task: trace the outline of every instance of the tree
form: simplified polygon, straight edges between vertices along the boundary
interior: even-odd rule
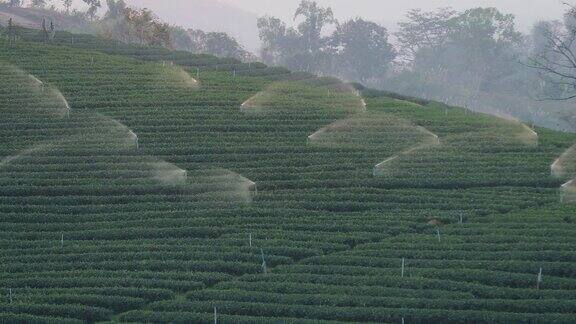
[[[315,53],[322,47],[322,30],[327,26],[336,22],[333,15],[331,8],[325,8],[319,7],[315,1],[302,0],[295,13],[294,18],[303,17],[305,20],[298,25],[298,30],[302,36],[305,46],[309,53]]]
[[[302,0],[294,15],[294,19],[303,18],[304,20],[298,25],[297,29],[300,35],[300,42],[304,50],[291,57],[293,59],[288,61],[289,67],[300,70],[311,72],[320,70],[320,66],[325,63],[328,57],[322,50],[328,40],[322,37],[322,32],[324,28],[332,24],[336,23],[331,8],[325,8],[319,7],[315,1]]]
[[[46,6],[47,2],[46,0],[32,0],[31,2],[31,6],[34,7],[38,8],[42,8]]]
[[[108,9],[104,17],[105,20],[110,19],[114,19],[123,18],[127,8],[128,7],[124,0],[106,0],[107,7]],[[72,1],[70,0],[64,0],[67,1]]]
[[[148,45],[165,47],[169,48],[171,47],[171,43],[170,28],[169,24],[160,22],[156,20],[151,24],[151,31],[148,36],[147,43]]]
[[[197,45],[191,38],[189,31],[182,27],[177,26],[173,26],[171,29],[170,34],[172,46],[173,48],[178,50],[182,50],[194,53],[199,53],[200,49]]]
[[[470,9],[462,13],[458,13],[450,8],[441,8],[435,11],[424,12],[419,9],[412,10],[407,14],[408,21],[399,23],[400,30],[396,33],[403,57],[412,62],[421,51],[427,51],[453,45],[464,47],[474,47],[478,49],[485,49],[498,44],[506,45],[517,44],[521,39],[521,34],[515,30],[514,16],[502,14],[496,8],[478,8]]]
[[[262,47],[260,53],[262,59],[268,63],[278,65],[285,65],[289,58],[304,50],[304,46],[300,41],[301,38],[298,32],[293,28],[288,28],[284,22],[277,18],[271,17],[263,17],[258,19],[257,23],[259,31],[259,35],[262,42]]]
[[[539,71],[543,81],[557,86],[560,90],[548,99],[565,100],[576,99],[576,8],[571,6],[565,14],[564,24],[555,23],[541,24],[536,31],[539,42],[532,56],[529,60],[529,65]]]
[[[5,1],[0,1],[0,5],[8,5],[10,7],[21,7],[23,4],[23,0],[9,0]]]
[[[152,24],[154,17],[152,11],[147,9],[137,10],[128,7],[125,13],[125,18],[128,23],[133,29],[137,39],[139,43],[143,45],[146,44],[146,40],[150,32],[150,28],[149,28]]]
[[[387,81],[386,86],[390,90],[414,96],[446,102],[450,104],[470,107],[476,109],[494,109],[503,101],[495,98],[508,98],[512,101],[519,99],[518,103],[525,98],[522,92],[533,86],[531,82],[524,77],[531,77],[519,63],[521,55],[526,53],[525,47],[526,39],[516,29],[514,16],[502,13],[493,8],[474,8],[460,13],[448,8],[431,12],[411,11],[408,21],[402,23],[399,34],[401,56],[404,60],[404,68],[396,73],[393,78]]]
[[[433,48],[445,45],[450,36],[454,34],[455,26],[455,19],[458,13],[450,8],[441,8],[435,11],[424,12],[420,9],[410,10],[407,15],[407,21],[399,23],[399,30],[395,35],[400,45],[402,56],[409,61],[413,61],[418,51],[424,48]]]
[[[278,18],[270,17],[262,17],[257,19],[257,26],[259,30],[259,37],[262,43],[262,46],[260,50],[260,55],[265,62],[277,64],[277,58],[283,55],[284,49],[282,45],[282,40],[286,34],[287,25]]]
[[[171,35],[173,28],[167,24],[162,22],[148,9],[143,9],[139,10],[128,7],[124,0],[107,0],[107,4],[108,10],[98,25],[101,29],[101,33],[111,38],[119,39],[125,42],[156,46],[171,47]]]
[[[470,9],[459,15],[454,19],[455,25],[453,31],[450,36],[453,41],[460,42],[465,42],[480,47],[489,44],[495,44],[499,43],[510,44],[516,44],[521,41],[522,35],[516,30],[514,14],[503,14],[495,8],[475,8]]]
[[[303,0],[295,12],[294,19],[302,19],[297,28],[287,27],[285,23],[276,18],[265,17],[258,20],[258,26],[263,46],[261,52],[264,59],[267,63],[280,64],[295,70],[318,71],[329,57],[326,51],[330,39],[322,36],[322,32],[325,27],[336,22],[331,9],[319,7],[317,3],[312,1]]]
[[[338,26],[331,38],[331,45],[334,50],[336,57],[336,61],[339,66],[338,70],[343,71],[343,76],[352,80],[364,82],[368,81],[369,79],[382,78],[387,71],[392,61],[397,54],[388,40],[389,35],[387,29],[375,23],[366,21],[362,19],[358,18]]]
[[[209,54],[221,57],[229,57],[244,60],[250,58],[250,53],[243,49],[241,45],[232,37],[224,33],[214,32],[206,33],[200,30],[194,30],[190,29],[188,33],[192,44],[189,46],[192,48],[192,52]]]
[[[124,18],[128,26],[127,32],[130,34],[134,33],[139,43],[143,45],[149,45],[169,47],[171,46],[170,35],[170,26],[167,24],[162,22],[155,16],[153,12],[146,8],[138,10],[127,7],[124,13]]]
[[[474,8],[466,11],[455,19],[455,31],[450,37],[450,45],[448,54],[453,54],[452,58],[456,57],[461,64],[461,69],[453,71],[452,66],[448,66],[453,72],[450,77],[455,78],[459,73],[467,79],[465,81],[461,77],[459,82],[466,82],[472,91],[490,91],[501,87],[500,82],[518,70],[519,50],[523,40],[522,35],[516,29],[514,15],[501,13],[495,8]]]
[[[71,10],[73,0],[63,0],[63,4],[65,9],[66,9],[66,13],[69,14],[70,12],[70,8]]]
[[[459,87],[464,87],[474,93],[481,90],[485,91],[496,86],[498,82],[514,71],[514,63],[519,52],[518,49],[522,42],[522,37],[515,27],[514,16],[502,14],[496,8],[474,8],[461,13],[456,12],[448,8],[444,8],[434,12],[422,12],[417,10],[409,13],[408,22],[401,23],[401,28],[398,34],[404,56],[409,58],[410,68],[424,79],[445,84],[453,83]]]
[[[101,0],[81,0],[88,5],[87,15],[93,20],[97,17],[96,16],[98,10],[101,6]]]
[[[127,19],[128,12],[128,8],[126,4],[123,0],[107,0],[107,7],[108,9],[100,23],[100,33],[107,37],[121,40],[129,43],[134,41],[133,36],[134,33],[133,28],[129,23]]]

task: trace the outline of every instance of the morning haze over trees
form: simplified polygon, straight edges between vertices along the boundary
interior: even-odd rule
[[[542,102],[542,98],[574,98],[574,57],[573,52],[575,32],[574,25],[575,10],[571,7],[562,21],[541,22],[534,26],[530,35],[524,35],[517,30],[514,16],[503,13],[494,8],[475,8],[460,12],[446,7],[429,12],[416,9],[409,11],[393,36],[381,25],[358,18],[343,22],[335,21],[331,8],[323,8],[311,1],[303,1],[293,17],[299,23],[294,27],[272,16],[257,20],[263,45],[260,57],[267,63],[283,65],[295,70],[334,75],[350,81],[357,81],[375,87],[499,114],[514,114],[529,121],[542,122],[548,118],[542,111],[547,104]]]
[[[539,70],[544,78],[544,85],[548,87],[548,95],[552,98],[560,100],[567,100],[576,98],[576,7],[571,5],[563,20],[565,21],[541,22],[535,26],[533,38],[533,52],[530,60],[531,66]]]
[[[347,21],[341,24],[333,17],[333,11],[329,8],[322,8],[312,1],[302,1],[293,18],[302,20],[296,27],[288,27],[286,23],[272,17],[259,18],[258,23],[261,39],[263,43],[261,55],[265,62],[286,66],[291,69],[317,73],[334,74],[350,80],[365,82],[383,77],[387,72],[396,56],[396,52],[390,43],[388,31],[383,27],[375,23],[358,18]],[[335,27],[335,31],[330,36],[324,36],[324,31],[330,27]]]
[[[393,33],[377,23],[359,17],[343,21],[335,19],[333,9],[309,0],[303,0],[295,10],[292,21],[287,22],[275,17],[260,17],[257,22],[262,46],[257,56],[248,52],[232,37],[224,33],[189,29],[164,23],[149,10],[131,8],[122,0],[83,0],[86,10],[71,9],[71,0],[34,0],[29,2],[10,0],[4,6],[15,7],[26,5],[42,8],[64,8],[62,14],[84,20],[88,31],[126,42],[165,47],[199,53],[207,53],[222,57],[232,57],[245,61],[261,60],[266,64],[283,66],[293,70],[335,76],[351,82],[359,82],[367,86],[440,101],[500,115],[512,115],[530,122],[563,129],[571,126],[564,120],[572,118],[565,103],[550,103],[544,99],[573,99],[576,94],[574,45],[576,13],[573,7],[568,6],[565,16],[556,21],[543,21],[536,23],[529,35],[519,32],[515,24],[515,17],[493,8],[474,8],[464,11],[442,8],[432,11],[416,9],[409,11]],[[554,113],[544,112],[550,109],[554,105]]]
[[[48,16],[58,16],[61,23],[60,29],[93,33],[125,42],[154,46],[158,46],[189,51],[195,53],[205,53],[223,57],[231,57],[243,60],[253,59],[252,55],[245,50],[235,39],[224,33],[214,32],[204,32],[200,30],[187,29],[177,26],[173,26],[161,21],[151,10],[144,8],[140,9],[132,8],[123,0],[82,0],[85,5],[86,10],[72,9],[72,0],[35,0],[28,2],[15,0],[5,1],[3,5],[10,8],[26,6],[39,9],[45,9],[42,13]],[[77,23],[72,26],[72,19]]]

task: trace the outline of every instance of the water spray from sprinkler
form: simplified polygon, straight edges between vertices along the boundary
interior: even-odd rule
[[[367,111],[367,105],[364,98],[363,99],[362,97],[361,102],[362,111],[365,112]]]
[[[430,145],[430,143],[424,142],[410,148],[404,151],[397,155],[391,157],[379,163],[374,167],[373,172],[373,176],[378,176],[378,170],[385,165],[399,158],[404,155],[406,155],[413,152]],[[439,145],[441,144],[439,136],[433,133],[427,129],[421,126],[416,127],[422,132],[428,134],[433,140],[433,145]]]
[[[43,94],[45,86],[44,82],[39,79],[33,75],[29,75],[30,77],[34,82],[40,89]]]
[[[132,137],[134,142],[135,148],[137,151],[139,148],[139,139],[137,135],[133,131],[129,130],[129,133],[131,137]]]
[[[569,181],[561,186],[560,191],[561,189],[560,198],[560,203],[564,204],[565,203],[571,203],[575,201],[576,201],[576,179],[572,179],[574,180]],[[568,195],[571,194],[571,196]]]
[[[263,274],[267,274],[267,265],[265,260],[264,255],[263,249],[261,249],[261,254],[262,262],[261,266],[262,268]]]
[[[258,191],[257,184],[255,182],[251,181],[249,181],[249,190],[250,190],[252,194],[252,198],[254,198],[258,195]]]

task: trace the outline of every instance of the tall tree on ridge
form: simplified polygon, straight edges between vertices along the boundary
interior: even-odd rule
[[[340,25],[331,37],[330,47],[332,48],[338,68],[336,72],[347,79],[362,82],[367,82],[372,79],[382,78],[386,73],[392,61],[397,54],[388,40],[389,35],[387,29],[375,23],[367,21],[357,18]]]
[[[539,48],[535,48],[535,52],[530,59],[530,66],[540,71],[541,76],[544,82],[551,83],[561,90],[548,99],[563,100],[568,100],[576,98],[576,7],[570,5],[562,24],[541,24],[538,31],[541,41]]]
[[[32,0],[31,2],[31,6],[33,7],[40,8],[44,8],[46,6],[47,2],[46,0]]]
[[[69,14],[70,12],[70,8],[71,10],[73,0],[63,0],[63,4],[65,9],[66,9],[66,13]]]
[[[87,11],[88,16],[92,19],[95,19],[97,14],[98,9],[101,8],[101,0],[81,0],[85,3],[89,6],[89,7]]]
[[[300,54],[298,61],[300,61],[303,57],[306,61],[306,65],[305,70],[310,72],[314,70],[311,66],[316,66],[320,65],[323,58],[320,51],[325,44],[322,34],[323,29],[327,26],[336,23],[336,19],[335,19],[331,8],[322,8],[314,1],[302,0],[294,15],[294,19],[303,18],[304,20],[298,25],[297,29],[301,36],[301,41],[306,52]]]

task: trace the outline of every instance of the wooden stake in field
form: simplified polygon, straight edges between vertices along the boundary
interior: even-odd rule
[[[12,46],[16,41],[16,34],[15,27],[13,23],[13,19],[14,18],[10,17],[8,23],[8,29],[9,45]]]
[[[44,43],[48,43],[49,39],[49,35],[48,30],[46,26],[46,20],[44,17],[41,24],[43,37]]]
[[[64,242],[64,234],[61,234],[61,248],[63,248]]]
[[[137,151],[139,148],[139,139],[137,134],[130,130],[129,133],[132,138],[134,142],[135,148]]]
[[[439,243],[441,240],[440,230],[438,227],[437,229],[437,236]]]
[[[249,246],[252,247],[252,233],[249,233]]]
[[[543,279],[542,278],[542,268],[540,268],[539,271],[537,278],[537,289],[539,290]]]
[[[218,319],[217,316],[217,309],[215,305],[214,308],[214,324],[217,324]]]
[[[267,274],[267,267],[266,262],[264,256],[263,249],[261,249],[262,264],[261,267],[262,265],[263,274]]]
[[[401,271],[401,275],[402,279],[404,277],[405,267],[405,258],[402,258]]]
[[[9,292],[9,301],[11,304],[13,300],[12,295],[12,290],[10,287]]]
[[[254,191],[254,195],[255,197],[258,196],[258,186],[255,182]]]

